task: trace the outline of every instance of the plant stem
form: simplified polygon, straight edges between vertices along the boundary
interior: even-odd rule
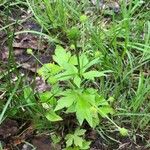
[[[75,53],[77,58],[78,66],[78,71],[79,77],[81,77],[80,72],[80,65],[79,52],[77,46],[77,41],[74,41],[75,49]]]

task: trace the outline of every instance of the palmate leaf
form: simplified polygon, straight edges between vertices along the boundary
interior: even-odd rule
[[[63,69],[63,68],[53,63],[50,63],[49,65],[51,74],[54,75],[62,71]]]
[[[62,69],[63,68],[53,63],[46,63],[48,64],[44,64],[38,71],[39,75],[42,75],[40,76],[45,75],[45,76],[48,75],[49,76],[51,74],[55,75],[55,74],[59,73]]]
[[[95,98],[96,106],[99,111],[98,111],[101,116],[104,117],[108,115],[109,114],[114,114],[114,110],[109,104],[107,100],[102,96],[98,94],[96,94],[96,100]]]
[[[86,93],[82,93],[79,89],[79,91],[69,90],[67,90],[63,93],[62,93],[64,96],[58,100],[57,104],[55,108],[55,111],[57,111],[64,108],[67,108],[67,111],[65,112],[75,112],[76,114],[76,116],[80,124],[82,125],[83,121],[86,120],[92,128],[93,126],[93,114],[90,108],[95,101],[94,102],[95,97],[94,95],[90,95]]]
[[[87,103],[89,102],[85,99],[84,98],[83,96],[79,96],[75,107],[76,111],[76,115],[78,120],[81,126],[84,120],[86,120],[89,124],[92,128],[93,126],[93,121],[92,114],[89,108],[91,107],[90,103]]]
[[[76,104],[72,103],[74,104],[69,107],[68,108],[66,111],[66,113],[75,113],[75,108]]]
[[[66,108],[70,108],[70,106],[72,106],[76,101],[76,93],[72,90],[69,89],[64,91],[58,96],[62,96],[61,97],[57,102],[57,104],[55,108],[55,111],[62,109],[66,107]]]
[[[88,92],[84,91],[84,93],[78,95],[77,97],[77,101],[75,107],[76,115],[78,120],[81,126],[84,120],[86,120],[89,124],[92,127],[96,127],[94,126],[98,125],[99,121],[98,112],[102,117],[106,117],[109,114],[114,114],[114,112],[113,108],[111,108],[107,101],[100,96],[96,96],[96,94],[92,94],[93,92],[90,94],[88,89]],[[99,101],[95,100],[99,98],[100,99]]]
[[[74,133],[75,134],[67,134],[65,138],[67,146],[67,147],[75,145],[75,147],[80,147],[82,150],[83,145],[85,147],[87,147],[86,143],[87,141],[86,142],[82,136],[85,134],[86,130],[77,128]]]

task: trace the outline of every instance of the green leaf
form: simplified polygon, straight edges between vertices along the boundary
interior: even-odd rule
[[[48,99],[49,101],[52,96],[52,93],[48,91],[41,93],[39,93],[41,103],[42,102],[48,102]]]
[[[67,147],[71,147],[69,146],[73,145],[73,137],[72,139],[71,137],[67,139],[66,143]]]
[[[49,121],[53,122],[57,121],[61,121],[63,119],[61,117],[56,114],[53,110],[50,110],[50,111],[46,113],[46,117]]]
[[[75,41],[79,39],[80,35],[80,30],[76,27],[72,27],[69,31],[68,29],[68,34],[67,34],[69,39],[71,40],[75,40]]]
[[[66,111],[66,113],[72,113],[76,112],[75,109],[75,104],[73,103],[74,104],[69,107],[68,108]]]
[[[105,72],[94,71],[90,71],[85,73],[84,72],[83,76],[85,79],[89,79],[94,80],[95,77],[107,76],[104,74]]]
[[[128,130],[124,128],[119,128],[119,131],[122,136],[127,136],[128,134]]]
[[[86,130],[77,128],[74,133],[75,134],[67,134],[65,138],[66,141],[67,139],[66,144],[68,149],[69,146],[69,148],[73,147],[72,148],[77,150],[84,149],[88,149],[90,144],[91,143],[87,141],[82,137],[80,137],[84,135]]]
[[[74,137],[74,135],[72,134],[67,134],[65,138],[66,141],[67,139],[66,143],[67,147],[69,147],[73,145]]]
[[[81,78],[79,76],[75,76],[74,81],[74,82],[80,89],[81,82]]]
[[[68,62],[71,56],[71,53],[70,52],[66,52],[66,50],[62,47],[59,45],[57,45],[55,51],[55,55],[53,55],[53,60],[59,64],[59,65],[63,67],[64,65],[64,63]]]
[[[66,89],[66,90],[61,92],[60,95],[62,96],[66,96],[67,97],[69,95],[73,95],[77,94],[73,91],[75,90],[70,89]]]
[[[100,62],[99,58],[97,58],[91,61],[85,65],[84,66],[82,70],[84,72],[92,66]]]
[[[51,63],[50,62],[49,66],[51,74],[54,75],[60,72],[61,70],[62,72],[62,67],[59,66],[55,64]]]
[[[101,110],[99,112],[102,117],[106,117],[108,113],[109,114],[114,114],[114,112],[113,108],[112,108],[108,106],[104,106],[99,108]]]
[[[24,97],[26,101],[28,104],[35,103],[35,99],[33,91],[30,87],[26,87],[26,89],[25,87],[23,91],[24,93]]]
[[[98,94],[96,94],[96,100],[95,98],[96,102],[96,105],[99,106],[109,106],[109,104],[106,99],[102,96]]]
[[[95,105],[95,95],[93,94],[91,94],[84,92],[84,95],[83,96],[86,101],[91,105]]]
[[[49,107],[54,108],[56,105],[56,99],[51,92],[47,91],[46,92],[40,93],[39,92],[40,100],[41,101],[44,108],[48,108]]]
[[[88,122],[91,127],[93,127],[93,123],[92,116],[90,109],[89,109],[91,105],[90,105],[86,99],[85,100],[83,96],[79,96],[78,101],[77,99],[76,109],[75,107],[76,111],[76,115],[78,120],[81,126],[82,124],[84,120],[84,119]]]
[[[46,81],[48,78],[52,78],[50,79],[49,80],[50,83],[54,81],[54,79],[57,80],[54,76],[56,74],[62,71],[62,68],[59,66],[52,63],[48,63],[46,64],[45,64],[37,71],[40,76],[42,76]]]
[[[78,73],[78,69],[73,65],[68,63],[64,63],[64,67],[65,71],[56,75],[55,77],[59,80],[62,81],[63,80],[67,80],[71,78],[75,78],[73,77]]]
[[[83,54],[81,54],[79,58],[80,60],[80,68],[83,69],[83,67],[87,65],[89,62],[89,61],[86,55],[85,54],[84,52]]]
[[[51,88],[51,93],[53,93],[53,95],[58,96],[60,96],[60,92],[61,94],[63,89],[62,88],[62,87],[59,86],[59,84],[54,84]]]
[[[73,135],[72,134],[68,134],[65,136],[65,140],[72,139],[73,139]]]
[[[83,141],[84,141],[81,137],[77,136],[74,136],[74,144],[77,146],[82,147],[83,145]]]
[[[75,100],[73,97],[73,96],[68,95],[70,96],[60,98],[57,103],[56,107],[54,111],[56,111],[66,107],[67,108],[71,106]]]
[[[47,82],[51,84],[56,84],[58,82],[58,78],[57,80],[56,76],[50,76],[49,78],[48,76]]]
[[[78,70],[74,65],[67,63],[64,64],[64,68],[68,73],[69,74],[77,74],[78,72]]]
[[[89,141],[84,141],[83,144],[82,148],[83,150],[86,149],[84,150],[90,149],[90,146],[91,142]]]
[[[78,127],[75,131],[75,135],[80,136],[84,135],[86,131],[85,129],[79,129]]]
[[[47,110],[48,110],[52,108],[52,106],[47,103],[42,103],[43,108]]]
[[[78,58],[74,55],[70,57],[72,58],[69,59],[69,63],[73,65],[77,65],[78,64],[77,59]]]
[[[97,91],[96,89],[92,88],[87,88],[86,91],[88,94],[96,95]]]
[[[74,74],[70,74],[68,71],[64,71],[64,72],[57,74],[55,77],[57,80],[62,81],[68,80],[74,77]]]
[[[52,141],[54,144],[58,144],[61,140],[62,139],[61,136],[58,135],[54,133],[55,134],[51,134],[50,136],[52,140]]]

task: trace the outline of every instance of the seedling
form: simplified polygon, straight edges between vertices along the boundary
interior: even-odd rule
[[[75,130],[74,134],[67,134],[65,138],[66,142],[66,148],[63,150],[85,150],[90,148],[91,141],[90,143],[90,141],[86,141],[83,136],[84,136],[84,135],[86,131],[87,130],[81,129],[79,129],[79,128]]]

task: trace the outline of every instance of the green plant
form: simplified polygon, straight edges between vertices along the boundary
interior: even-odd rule
[[[87,130],[77,128],[73,134],[67,134],[65,138],[66,142],[66,148],[63,150],[80,150],[89,149],[90,147],[91,142],[90,141],[86,141],[83,136],[84,136],[84,135],[86,131]]]
[[[58,91],[54,91],[52,90],[48,93],[50,98],[48,101],[49,103],[55,99],[57,102],[56,106],[48,112],[47,117],[50,121],[58,121],[63,119],[57,115],[56,116],[56,112],[60,114],[60,110],[66,108],[65,114],[66,113],[75,113],[78,121],[79,121],[80,125],[82,125],[83,121],[86,120],[91,127],[95,127],[99,122],[99,116],[100,114],[103,118],[107,114],[115,112],[113,110],[107,101],[100,95],[99,95],[97,90],[92,87],[92,80],[93,82],[96,78],[107,75],[105,73],[111,72],[109,71],[98,71],[95,69],[91,69],[91,67],[100,62],[99,58],[94,59],[90,61],[89,60],[85,53],[83,53],[79,56],[80,66],[80,68],[77,62],[77,57],[69,52],[68,52],[60,46],[57,46],[55,51],[55,55],[53,57],[54,60],[57,64],[52,63],[44,64],[43,67],[38,70],[39,75],[41,75],[46,81],[59,89]],[[63,83],[62,83],[63,87],[58,83],[60,82],[64,82],[64,86]],[[87,83],[91,85],[91,87],[87,87]]]
[[[56,144],[60,142],[61,141],[61,137],[59,135],[55,134],[51,134],[51,138],[53,142],[53,144]]]
[[[125,135],[124,128],[121,128],[111,120],[108,116],[108,114],[113,114],[114,110],[113,109],[105,98],[101,95],[99,93],[98,89],[94,88],[94,85],[92,81],[95,81],[95,79],[105,75],[111,71],[107,70],[107,71],[97,71],[95,65],[100,62],[99,58],[95,58],[90,61],[86,54],[82,53],[79,55],[71,55],[71,53],[60,46],[56,46],[55,55],[53,55],[53,60],[57,63],[52,63],[44,64],[38,71],[39,75],[41,75],[46,81],[52,85],[51,91],[45,92],[40,94],[40,98],[43,105],[47,111],[46,114],[46,118],[50,121],[54,122],[55,121],[60,121],[64,119],[66,114],[75,114],[77,119],[76,125],[82,126],[83,122],[86,121],[94,129],[100,122],[100,118],[107,118],[110,122],[114,124],[122,135]]]
[[[150,48],[149,44],[150,38],[149,0],[132,0],[127,3],[124,1],[120,1],[120,11],[118,14],[110,13],[102,9],[95,9],[89,0],[72,1],[58,0],[53,1],[45,0],[27,0],[23,1],[19,0],[15,0],[12,2],[8,0],[2,0],[0,4],[0,32],[8,34],[8,36],[1,40],[1,48],[0,53],[5,54],[5,49],[3,45],[7,41],[9,53],[8,63],[0,59],[0,112],[0,123],[6,118],[15,118],[23,120],[31,120],[38,129],[52,129],[55,133],[53,124],[62,128],[65,134],[72,132],[72,128],[67,126],[66,120],[71,122],[75,127],[80,126],[88,128],[87,123],[93,128],[97,127],[100,136],[104,139],[113,139],[119,141],[120,139],[114,138],[114,134],[108,134],[113,132],[115,128],[111,123],[115,125],[120,133],[124,136],[128,134],[127,130],[119,127],[126,125],[130,130],[130,137],[136,144],[139,140],[139,135],[148,142],[146,133],[149,133],[150,111],[149,95],[150,89],[149,85],[150,81],[149,74]],[[50,43],[49,45],[58,43],[66,47],[63,51],[66,53],[60,53],[59,62],[68,62],[63,66],[54,60],[54,63],[44,64],[41,70],[43,78],[51,85],[51,90],[39,94],[40,98],[40,103],[35,95],[34,85],[29,86],[26,73],[22,78],[20,72],[21,64],[16,63],[15,52],[16,48],[13,49],[14,35],[23,34],[29,34],[35,34]],[[41,31],[25,30],[24,25],[31,19],[31,25],[35,20],[41,27]],[[86,58],[89,64],[93,61],[95,62],[83,72],[82,61],[85,62]],[[27,17],[23,17],[19,18],[20,13],[16,16],[13,11],[18,9],[25,13]],[[34,50],[28,49],[28,54],[31,54],[39,63],[40,61],[34,55]],[[54,144],[59,142],[59,138],[54,136],[52,140]],[[16,29],[18,25],[23,27],[23,31]],[[19,79],[18,83],[11,78],[13,77]],[[102,70],[112,70],[107,73]],[[105,76],[98,76],[102,72]],[[113,96],[112,102],[110,96]],[[63,58],[67,53],[67,57]],[[89,106],[89,110],[85,109]],[[103,122],[101,118],[105,118]],[[40,48],[38,53],[41,53]],[[107,113],[104,112],[108,109]]]

